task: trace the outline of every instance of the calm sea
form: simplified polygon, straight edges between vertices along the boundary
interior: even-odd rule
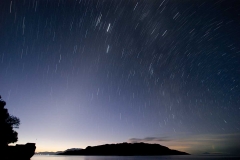
[[[48,156],[44,155],[35,155],[30,159],[33,160],[185,160],[183,159],[192,160],[206,159],[209,160],[216,160],[220,159],[220,160],[224,159],[228,160],[234,159],[239,160],[240,158],[240,157],[231,157],[213,156],[192,156],[194,155],[186,156],[62,156],[52,155]]]

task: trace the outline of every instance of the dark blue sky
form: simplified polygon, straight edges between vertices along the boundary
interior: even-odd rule
[[[236,0],[229,1],[223,0],[190,1],[162,0],[121,0],[117,1],[105,0],[1,0],[0,8],[0,93],[7,104],[10,113],[20,118],[19,143],[32,142],[37,142],[37,151],[49,151],[64,150],[68,148],[109,143],[116,143],[125,141],[134,142],[142,141],[152,143],[159,143],[172,148],[193,153],[200,153],[207,152],[211,153],[236,154],[240,146],[234,143],[240,136],[240,91],[239,87],[240,77],[240,2]]]

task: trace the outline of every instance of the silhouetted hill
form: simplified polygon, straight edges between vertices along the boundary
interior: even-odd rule
[[[80,148],[70,148],[72,149],[68,149],[64,151],[50,152],[44,151],[46,152],[38,152],[34,154],[38,155],[58,155],[64,152],[76,151],[83,150]]]
[[[64,151],[51,152],[46,152],[48,151],[44,152],[36,152],[35,155],[54,155],[62,153]]]
[[[74,151],[78,151],[83,149],[80,148],[70,148],[72,149],[68,149],[63,152]]]
[[[136,143],[120,143],[118,144],[108,144],[97,146],[92,146],[94,147],[89,146],[85,149],[73,151],[68,151],[58,154],[61,155],[110,155],[125,156],[144,155],[190,155],[187,153],[175,150],[172,150],[167,147],[156,144]]]

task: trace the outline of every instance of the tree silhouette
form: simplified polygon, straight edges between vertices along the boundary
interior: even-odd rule
[[[18,134],[17,132],[12,129],[14,128],[18,128],[20,124],[20,122],[19,118],[16,117],[9,114],[7,109],[5,108],[6,102],[1,99],[1,95],[0,98],[0,147],[4,147],[8,146],[9,143],[12,143],[17,142],[18,138]]]

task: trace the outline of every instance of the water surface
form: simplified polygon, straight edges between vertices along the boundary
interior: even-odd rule
[[[31,160],[180,160],[189,159],[193,160],[204,159],[211,160],[224,159],[228,160],[235,159],[240,159],[240,157],[228,156],[195,156],[191,155],[171,156],[68,156],[52,155],[46,156],[48,155],[36,155],[32,157]]]

